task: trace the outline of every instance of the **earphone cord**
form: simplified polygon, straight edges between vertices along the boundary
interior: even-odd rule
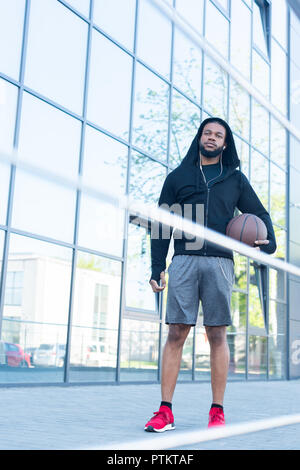
[[[222,161],[223,152],[222,150],[221,157],[221,170],[218,176],[208,181],[206,181],[206,179],[202,169],[202,165],[201,158],[200,159],[200,168],[204,178],[206,185],[208,185],[208,183],[212,181],[220,176],[221,176],[223,170]]]

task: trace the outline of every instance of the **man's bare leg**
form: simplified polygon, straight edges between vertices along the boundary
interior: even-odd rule
[[[229,364],[229,349],[226,336],[226,326],[219,326],[214,327],[205,327],[210,346],[211,381],[212,393],[212,402],[223,406],[224,395],[227,381],[227,379]]]
[[[168,337],[164,348],[162,360],[162,370],[161,387],[162,401],[170,402],[171,404],[180,368],[183,348],[184,343],[190,331],[191,325],[179,324],[169,324],[169,330]]]

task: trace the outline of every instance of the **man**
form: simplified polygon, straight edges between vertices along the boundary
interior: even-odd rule
[[[210,346],[212,404],[209,413],[208,427],[225,424],[223,405],[229,362],[229,350],[226,337],[226,329],[231,323],[230,301],[234,282],[234,266],[233,251],[204,240],[199,247],[199,238],[194,237],[194,243],[184,234],[174,237],[174,254],[168,271],[169,275],[166,321],[169,326],[168,337],[163,351],[161,389],[162,399],[160,408],[144,427],[145,431],[160,432],[175,429],[172,407],[172,400],[180,367],[183,346],[191,328],[197,321],[200,299],[202,303],[203,321]],[[227,123],[219,118],[208,118],[202,122],[185,157],[179,166],[168,175],[164,183],[159,200],[159,206],[166,205],[172,210],[176,204],[183,208],[188,204],[192,207],[192,220],[196,222],[195,209],[196,205],[204,206],[204,225],[213,230],[226,234],[226,226],[234,214],[235,206],[243,213],[255,214],[263,220],[267,228],[267,240],[256,240],[256,248],[270,254],[276,251],[276,240],[270,216],[260,201],[245,175],[237,168],[240,164],[231,130]],[[151,235],[152,274],[149,282],[154,293],[165,289],[166,283],[165,277],[166,261],[172,230],[169,237],[162,236],[162,226],[160,223],[158,236],[153,237],[153,228]]]

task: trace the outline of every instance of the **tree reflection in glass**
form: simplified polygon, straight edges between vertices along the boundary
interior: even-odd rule
[[[141,65],[137,63],[136,74],[136,81],[133,126],[133,143],[150,154],[165,162],[167,158],[168,115],[169,93],[169,89],[168,85],[147,69]]]
[[[173,73],[173,81],[176,87],[177,87],[187,95],[199,103],[200,103],[201,80],[202,60],[202,51],[194,46],[194,45],[180,30],[176,29],[175,31],[174,44]]]
[[[230,120],[230,124],[232,131],[236,132],[241,136],[247,140],[249,140],[250,124],[250,97],[246,91],[233,79],[231,77],[230,82],[229,109]]]
[[[190,102],[179,93],[174,92],[172,96],[171,132],[170,164],[173,166],[179,165],[186,153],[200,125],[200,109]]]
[[[204,92],[203,103],[204,107],[211,115],[220,117],[226,120],[227,118],[227,100],[228,78],[227,74],[217,65],[206,56],[205,55],[204,68]]]
[[[253,149],[251,159],[251,184],[256,193],[264,207],[268,212],[269,200],[268,190],[269,184],[269,161],[260,154]]]

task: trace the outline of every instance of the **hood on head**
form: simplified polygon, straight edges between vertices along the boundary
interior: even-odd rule
[[[217,118],[212,117],[204,120],[201,124],[196,134],[186,155],[180,164],[180,166],[189,165],[196,165],[199,160],[199,140],[202,134],[204,126],[211,121],[215,121],[219,123],[226,128],[226,149],[222,153],[222,164],[233,168],[240,167],[240,161],[238,157],[234,140],[232,132],[229,126],[223,119],[216,117]]]

